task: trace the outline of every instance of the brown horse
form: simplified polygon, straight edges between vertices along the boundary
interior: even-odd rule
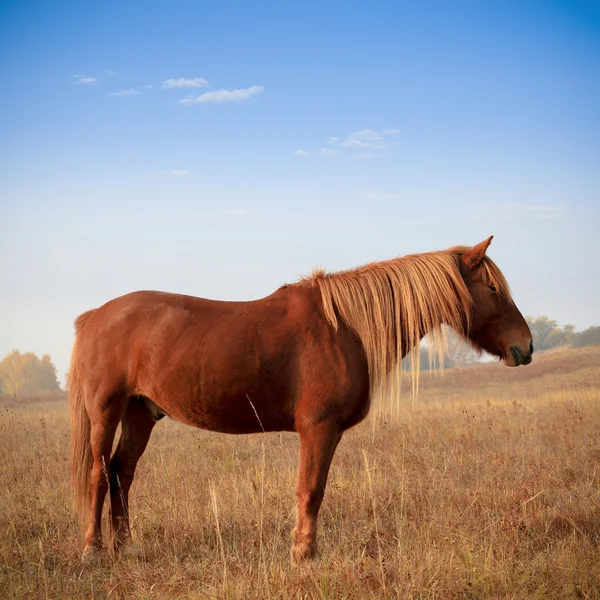
[[[156,421],[166,415],[196,427],[227,433],[251,433],[263,431],[296,431],[301,436],[297,493],[297,521],[293,532],[292,561],[315,556],[317,520],[332,457],[344,431],[363,420],[368,412],[374,390],[399,373],[398,363],[427,334],[435,335],[447,324],[479,349],[500,357],[508,367],[530,363],[533,350],[530,330],[511,297],[507,283],[498,268],[485,254],[491,238],[471,248],[461,247],[393,259],[330,275],[320,271],[294,284],[285,285],[266,298],[248,302],[226,302],[152,291],[141,291],[122,296],[80,316],[75,322],[76,336],[70,368],[71,455],[76,504],[85,527],[84,559],[101,547],[101,516],[106,493],[110,491],[112,548],[116,549],[129,539],[128,495],[138,461],[145,449]],[[111,458],[113,440],[119,422],[122,427],[119,444]]]

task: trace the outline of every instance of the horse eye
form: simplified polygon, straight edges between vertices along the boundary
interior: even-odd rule
[[[489,288],[492,292],[496,292],[497,290],[495,286],[494,285],[490,285]]]

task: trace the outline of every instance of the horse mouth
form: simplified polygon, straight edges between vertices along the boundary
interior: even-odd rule
[[[520,366],[521,362],[521,358],[519,353],[517,349],[511,346],[510,351],[511,355],[513,359],[515,367]]]
[[[517,367],[521,365],[527,365],[531,363],[532,359],[531,354],[524,354],[517,346],[512,346],[509,351],[512,361],[508,361],[508,356],[505,356],[504,363],[509,366]]]

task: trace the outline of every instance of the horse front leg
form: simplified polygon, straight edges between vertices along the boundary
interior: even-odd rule
[[[330,464],[342,434],[340,427],[336,424],[325,422],[300,429],[300,453],[297,492],[297,520],[292,536],[291,560],[294,565],[304,560],[315,558],[317,554],[316,534],[317,530],[317,515],[323,499]]]

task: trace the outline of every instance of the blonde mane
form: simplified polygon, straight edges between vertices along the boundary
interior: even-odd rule
[[[472,300],[459,268],[460,257],[469,247],[456,247],[443,251],[416,254],[368,264],[354,269],[333,273],[317,269],[304,281],[319,287],[326,317],[336,330],[340,319],[358,336],[365,350],[369,371],[371,395],[389,399],[385,412],[399,408],[399,398],[403,372],[401,366],[401,358],[410,353],[410,371],[412,375],[413,400],[417,390],[420,365],[420,341],[424,335],[428,335],[428,352],[431,365],[442,367],[446,346],[445,324],[463,336],[468,332]],[[480,276],[489,285],[494,285],[500,294],[511,297],[508,285],[499,268],[486,256],[480,266]]]

